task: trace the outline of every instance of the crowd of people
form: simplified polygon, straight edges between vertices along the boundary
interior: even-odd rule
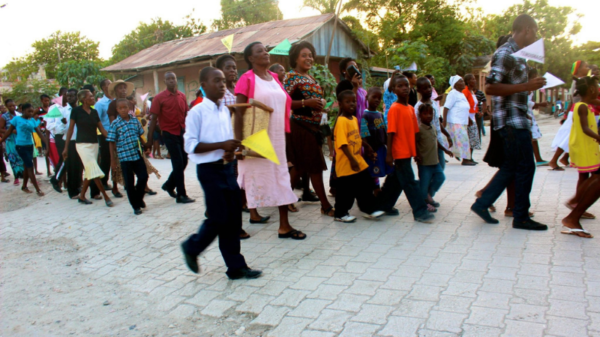
[[[435,77],[397,71],[380,87],[363,88],[363,77],[356,60],[347,57],[339,62],[340,79],[336,91],[338,114],[331,117],[323,88],[309,73],[315,63],[316,51],[310,43],[301,40],[289,50],[290,71],[280,64],[271,64],[268,49],[260,42],[250,43],[243,52],[248,71],[238,77],[237,60],[229,54],[216,59],[216,67],[203,67],[199,77],[201,88],[196,99],[188,106],[185,94],[177,90],[177,74],[168,71],[164,76],[165,90],[157,94],[141,110],[137,107],[133,83],[105,80],[99,83],[103,96],[96,102],[93,86],[61,91],[60,117],[43,119],[50,108],[50,97],[42,95],[39,112],[26,102],[18,110],[11,98],[5,101],[6,111],[0,120],[7,155],[16,184],[23,178],[22,191],[29,193],[28,182],[42,195],[34,170],[35,135],[41,139],[46,149],[55,148],[60,157],[51,180],[54,189],[61,194],[65,185],[69,197],[85,205],[93,203],[85,197],[88,187],[91,199],[103,199],[108,208],[114,205],[107,192],[117,199],[122,197],[117,185],[123,186],[135,214],[140,215],[145,207],[144,196],[157,194],[148,188],[149,173],[159,174],[147,158],[152,154],[160,158],[160,143],[166,145],[173,170],[161,188],[182,205],[194,202],[187,194],[184,173],[189,161],[193,162],[206,200],[206,218],[197,233],[192,235],[181,245],[188,268],[199,273],[197,258],[218,236],[220,249],[231,279],[259,277],[262,271],[250,269],[240,252],[240,240],[251,238],[242,228],[242,212],[250,213],[250,223],[266,223],[271,219],[260,215],[259,208],[277,207],[279,215],[278,238],[304,240],[308,235],[292,227],[288,214],[297,211],[296,202],[320,202],[320,213],[344,224],[358,220],[350,212],[355,200],[364,217],[370,219],[400,215],[395,205],[404,191],[416,222],[431,223],[440,204],[434,198],[445,182],[446,157],[458,159],[463,166],[476,166],[472,151],[481,149],[481,137],[485,135],[483,115],[491,115],[490,144],[484,161],[499,169],[486,187],[479,192],[471,210],[489,224],[499,223],[490,214],[498,197],[507,189],[508,205],[504,215],[514,218],[512,227],[529,230],[547,230],[547,226],[533,220],[529,201],[536,165],[548,165],[555,170],[560,169],[554,160],[545,163],[541,158],[537,141],[541,136],[532,110],[548,104],[534,102],[531,94],[545,85],[545,80],[522,59],[511,55],[537,40],[537,24],[529,15],[520,15],[513,23],[512,34],[500,38],[485,85],[485,94],[479,90],[476,77],[471,74],[451,76],[447,93],[437,94]],[[579,61],[574,64],[571,109],[558,135],[556,160],[564,152],[570,153],[571,162],[580,172],[576,195],[565,204],[573,211],[563,220],[564,234],[592,237],[580,224],[579,219],[595,217],[585,211],[600,197],[600,157],[597,121],[598,83],[585,62]],[[279,162],[266,159],[240,143],[250,134],[244,134],[244,113],[257,101],[271,110],[266,130]],[[332,159],[329,185],[334,204],[329,201],[323,177],[328,165],[323,150],[326,143]],[[2,167],[2,182],[7,181],[8,171]],[[303,191],[300,198],[293,192],[297,187]],[[417,162],[417,180],[411,164]],[[489,105],[486,94],[493,97]]]

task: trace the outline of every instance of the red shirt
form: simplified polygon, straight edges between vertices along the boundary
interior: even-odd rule
[[[158,123],[161,130],[177,136],[181,135],[182,131],[185,127],[185,120],[188,109],[185,95],[178,91],[176,93],[172,93],[168,90],[164,90],[155,96],[152,102],[150,112],[158,116]]]
[[[394,134],[392,144],[392,153],[393,159],[405,159],[417,156],[416,155],[415,135],[419,132],[419,126],[414,112],[414,108],[410,105],[406,106],[395,102],[391,107],[388,113],[388,127],[387,131]]]

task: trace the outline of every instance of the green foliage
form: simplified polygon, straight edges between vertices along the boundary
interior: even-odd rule
[[[99,60],[99,43],[90,40],[80,34],[80,32],[72,32],[64,33],[57,31],[47,38],[37,41],[32,44],[34,51],[30,54],[18,59],[14,59],[4,67],[9,70],[8,80],[13,81],[17,79],[26,80],[32,73],[37,72],[39,66],[44,66],[47,78],[54,78],[56,74],[56,68],[60,62],[73,60],[77,61],[88,60]]]
[[[247,26],[260,23],[282,19],[283,17],[282,13],[279,9],[277,1],[273,0],[221,0],[221,18],[213,21],[212,27],[217,30],[223,30]]]
[[[3,93],[3,99],[8,99],[9,98],[15,100],[16,104],[19,104],[28,102],[36,106],[42,106],[39,97],[42,94],[46,94],[52,97],[58,93],[59,88],[59,84],[46,80],[32,80],[28,81],[16,81],[11,88],[11,90]]]
[[[576,48],[576,55],[587,62],[587,63],[600,66],[600,41],[590,41]]]
[[[316,10],[320,12],[322,14],[332,13],[336,13],[338,5],[338,4],[340,0],[304,0],[303,3],[303,7],[311,8]]]
[[[324,93],[324,99],[329,103],[335,104],[336,100],[335,88],[336,88],[338,84],[334,75],[332,74],[327,66],[319,64],[314,64],[310,71],[309,70],[309,75],[313,77],[322,88]],[[328,112],[328,116],[337,116],[337,108],[330,108]]]
[[[206,26],[194,18],[190,15],[185,17],[186,21],[185,25],[176,25],[170,21],[159,18],[152,19],[150,23],[146,23],[140,22],[136,28],[128,34],[117,44],[112,49],[112,53],[111,64],[118,63],[124,59],[156,44],[164,42],[198,35],[206,32]]]
[[[85,84],[94,84],[98,86],[100,81],[106,77],[101,75],[100,69],[108,65],[107,62],[91,61],[67,61],[58,65],[56,79],[60,85],[72,88],[80,88]]]
[[[569,20],[570,16],[580,17],[573,8],[567,6],[557,7],[549,5],[548,0],[524,0],[522,4],[514,5],[510,7],[501,15],[489,15],[482,19],[483,34],[489,38],[495,41],[499,36],[511,33],[513,20],[520,14],[529,14],[537,21],[538,27],[538,35],[544,39],[545,51],[545,64],[541,65],[537,64],[531,64],[541,68],[542,73],[549,71],[569,84],[571,76],[570,73],[572,63],[581,57],[576,52],[572,45],[572,36],[578,33],[581,29],[581,25],[575,20]]]

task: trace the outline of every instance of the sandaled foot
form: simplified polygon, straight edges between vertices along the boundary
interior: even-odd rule
[[[266,223],[270,220],[270,216],[266,216],[259,219],[258,220],[250,219],[250,223],[253,224],[262,224]]]
[[[43,191],[39,190],[35,192],[37,193],[37,195],[41,197],[45,195]]]
[[[320,208],[322,209],[320,210],[322,215],[325,215],[330,217],[334,217],[335,211],[335,210],[332,206],[327,209]]]
[[[30,191],[27,187],[22,187],[21,190],[26,193],[30,194],[34,192]]]
[[[294,213],[299,212],[298,208],[293,204],[289,204],[288,207],[288,211]]]
[[[251,237],[246,231],[242,229],[240,234],[239,236],[240,240],[250,239],[249,238]]]
[[[307,238],[306,234],[305,234],[300,231],[293,229],[292,230],[288,232],[283,234],[281,233],[277,234],[280,239],[290,238],[294,240],[303,240]]]
[[[427,204],[427,209],[430,213],[434,213],[437,212],[437,209],[432,205],[431,204]]]
[[[566,170],[562,167],[555,164],[550,163],[549,166],[550,168],[547,170],[554,171],[562,171]]]
[[[489,212],[494,213],[496,212],[496,209],[494,205],[493,205],[488,208]]]
[[[536,166],[547,166],[549,165],[549,161],[538,161],[540,162],[536,162]]]
[[[107,207],[113,207],[114,205],[114,204],[110,199],[106,199],[108,200],[105,200],[105,203]]]
[[[588,212],[584,212],[581,217],[581,219],[596,219],[596,216]],[[569,210],[573,210],[576,206],[577,205],[573,205],[567,202],[564,204]]]
[[[579,222],[571,219],[568,216],[561,221],[563,226],[562,231],[561,229],[561,234],[574,235],[579,236],[585,238],[593,238],[593,234],[592,236],[588,231],[584,230]]]
[[[94,196],[93,195],[92,199],[97,200],[101,200],[102,198],[102,196],[98,195]]]

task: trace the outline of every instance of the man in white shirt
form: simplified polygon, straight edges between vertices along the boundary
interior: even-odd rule
[[[68,156],[64,164],[59,165],[55,177],[51,177],[51,182],[55,190],[61,191],[60,184],[66,182],[69,198],[73,199],[79,195],[79,190],[81,186],[83,169],[82,164],[76,149],[76,141],[77,129],[76,125],[69,144],[68,152]],[[55,118],[47,127],[55,136],[55,140],[58,148],[59,137],[62,141],[63,149],[59,150],[59,155],[62,155],[70,120],[70,115],[73,108],[77,106],[77,90],[72,88],[67,91],[67,105],[61,109],[62,118]]]
[[[205,67],[200,74],[200,82],[206,93],[204,100],[189,111],[185,121],[184,148],[188,154],[189,160],[197,165],[197,175],[205,195],[207,218],[201,226],[197,234],[193,234],[185,241],[181,245],[187,266],[195,273],[199,273],[198,256],[219,236],[219,248],[228,269],[226,273],[230,279],[251,278],[258,278],[263,272],[249,268],[240,252],[240,241],[239,236],[242,229],[242,215],[241,192],[236,180],[233,166],[234,152],[242,143],[234,138],[229,111],[221,101],[224,96],[226,88],[225,75],[219,70],[212,67]]]

